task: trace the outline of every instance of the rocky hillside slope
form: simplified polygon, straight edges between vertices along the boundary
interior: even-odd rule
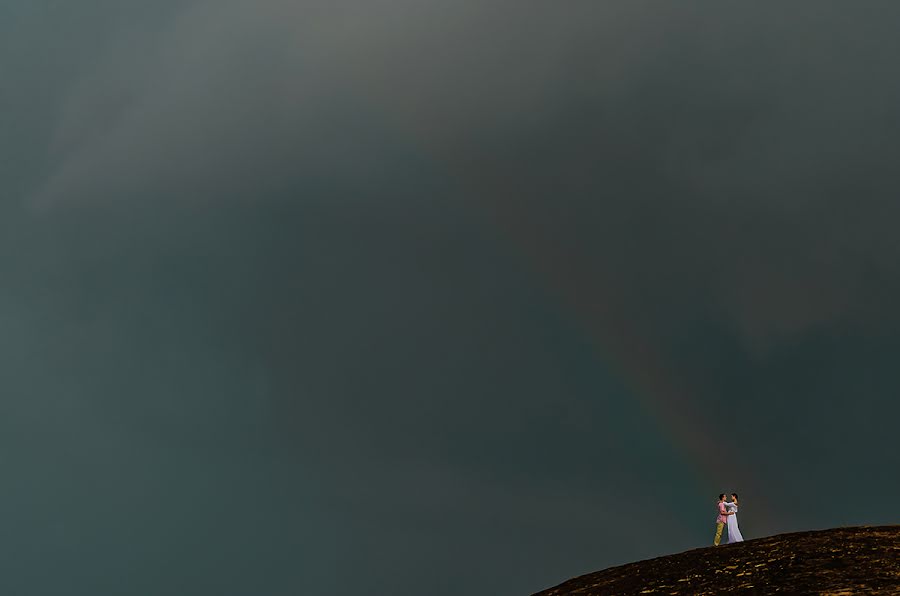
[[[838,528],[820,531],[785,534],[717,547],[707,547],[616,567],[577,577],[533,596],[635,594],[679,594],[692,595],[729,593],[748,594],[900,594],[900,525]]]

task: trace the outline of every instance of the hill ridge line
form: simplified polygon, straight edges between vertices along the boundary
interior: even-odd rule
[[[844,526],[778,534],[715,547],[711,545],[614,566],[574,577],[556,586],[537,592],[532,596],[560,596],[571,593],[585,596],[605,594],[712,594],[736,591],[755,594],[793,594],[850,591],[854,593],[900,593],[900,524]]]

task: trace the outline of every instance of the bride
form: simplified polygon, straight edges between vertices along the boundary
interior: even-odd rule
[[[732,514],[727,516],[727,529],[728,533],[727,538],[727,543],[743,542],[743,538],[739,529],[737,517],[738,505],[738,495],[735,493],[731,493],[732,502],[726,502],[726,510]]]

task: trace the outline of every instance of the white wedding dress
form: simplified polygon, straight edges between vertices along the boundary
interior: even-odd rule
[[[727,543],[741,542],[744,540],[738,527],[737,514],[738,506],[733,503],[726,503],[726,510],[730,512],[735,512],[735,515],[727,515]]]

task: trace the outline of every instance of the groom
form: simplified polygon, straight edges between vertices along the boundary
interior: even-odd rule
[[[718,510],[718,514],[716,520],[716,532],[714,540],[714,546],[718,546],[720,543],[723,531],[727,521],[727,516],[734,514],[727,511],[725,504],[726,495],[724,493],[719,495]]]

